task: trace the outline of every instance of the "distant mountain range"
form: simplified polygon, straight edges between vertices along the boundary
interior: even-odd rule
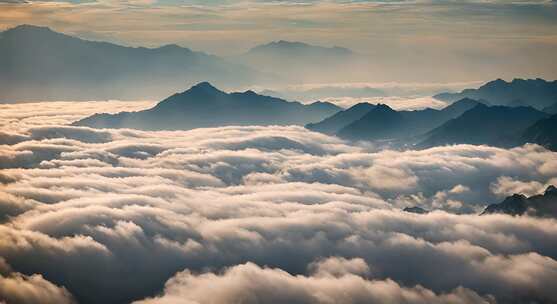
[[[361,59],[358,55],[346,48],[340,47],[325,47],[312,45],[300,42],[294,42],[282,40],[257,46],[242,55],[233,58],[234,62],[238,62],[265,72],[276,74],[286,79],[295,80],[295,79],[302,80],[323,81],[329,79],[338,79],[339,71],[353,68],[357,61]]]
[[[327,102],[317,102],[307,105],[296,102],[290,102],[276,98],[257,94],[252,91],[229,93],[219,90],[207,82],[198,84],[183,92],[172,95],[159,103],[153,108],[137,112],[124,112],[116,114],[97,114],[73,123],[78,126],[86,126],[98,128],[132,128],[146,130],[185,130],[203,127],[213,127],[235,125],[303,125],[309,122],[319,121],[337,112],[342,109]]]
[[[423,110],[407,111],[396,111],[386,105],[380,104],[376,106],[364,103],[356,105],[348,109],[338,113],[318,123],[313,124],[309,124],[305,127],[312,130],[330,134],[336,134],[344,138],[359,140],[389,140],[406,139],[423,134],[451,119],[456,117],[477,105],[479,102],[469,99],[463,99],[441,110],[432,109],[428,108]]]
[[[347,75],[355,75],[355,70],[362,58],[350,50],[342,47],[322,47],[299,42],[279,41],[257,46],[242,55],[223,58],[171,44],[157,48],[127,47],[111,43],[85,40],[56,32],[48,28],[30,25],[20,25],[0,33],[0,103],[24,101],[64,100],[149,99],[161,98],[186,86],[207,80],[223,88],[285,84],[295,81],[338,81],[341,69],[344,81],[348,81]],[[366,89],[362,93],[383,96],[380,90]],[[330,91],[316,89],[312,94],[322,96]]]
[[[280,40],[278,41],[272,42],[254,47],[248,51],[245,55],[250,56],[258,56],[260,55],[267,56],[271,55],[279,57],[284,57],[280,59],[287,59],[291,57],[305,57],[310,58],[313,56],[325,56],[333,58],[345,57],[352,56],[354,53],[349,49],[341,47],[324,47],[312,45],[300,42],[296,42]]]
[[[485,208],[482,215],[499,213],[512,215],[514,216],[527,214],[532,216],[557,218],[557,188],[554,186],[549,186],[543,194],[527,197],[521,194],[515,194],[506,198],[503,202],[496,204],[492,204]]]
[[[477,101],[469,99],[463,99],[441,110],[427,108],[422,110],[406,111],[396,111],[385,105],[380,106],[370,111],[360,119],[342,128],[338,133],[341,137],[353,139],[367,140],[390,139],[408,139],[420,135],[445,122],[453,118],[458,116],[477,105]]]
[[[143,99],[160,98],[178,90],[189,84],[193,84],[203,80],[210,80],[222,86],[234,86],[252,84],[270,77],[243,65],[231,63],[221,58],[174,45],[167,45],[159,48],[127,47],[109,43],[84,40],[52,31],[48,28],[28,25],[21,25],[0,33],[0,102],[6,102],[34,100],[87,100],[110,99]]]
[[[434,98],[444,101],[453,102],[465,98],[469,98],[477,100],[485,100],[494,105],[521,106],[530,106],[541,109],[555,105],[557,102],[557,80],[550,82],[539,78],[537,79],[515,79],[510,82],[499,79],[489,82],[476,89],[466,89],[458,93],[443,93],[435,95]]]
[[[454,119],[448,121],[442,125],[429,132],[426,136],[427,138],[418,145],[422,147],[430,147],[442,145],[457,144],[473,144],[478,145],[483,144],[502,147],[510,147],[519,145],[523,143],[522,136],[527,128],[549,115],[530,107],[487,106],[479,103],[478,105]]]
[[[337,113],[319,122],[306,125],[308,129],[353,140],[364,140],[381,142],[397,146],[410,146],[416,148],[427,148],[437,146],[456,144],[465,144],[486,145],[502,147],[511,147],[521,145],[525,143],[535,143],[543,146],[551,150],[557,151],[557,115],[550,116],[549,114],[529,107],[489,106],[474,100],[466,98],[449,105],[441,110],[429,109],[410,111],[397,111],[384,104],[375,105],[364,103],[358,104],[348,109]]]

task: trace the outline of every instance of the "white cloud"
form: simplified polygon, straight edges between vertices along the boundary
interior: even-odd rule
[[[163,303],[167,304],[176,303],[277,303],[281,302],[296,303],[443,303],[492,303],[491,299],[483,298],[472,291],[460,287],[449,293],[438,295],[424,287],[405,288],[391,280],[382,280],[369,281],[357,275],[347,274],[337,277],[292,275],[279,269],[264,268],[248,263],[229,268],[221,275],[210,273],[196,275],[188,271],[181,272],[166,283],[164,294],[160,297],[141,301],[135,303]]]
[[[556,154],[533,144],[512,149],[465,145],[441,147],[420,151],[378,151],[372,146],[349,142],[296,127],[232,127],[165,132],[147,132],[132,130],[98,130],[20,121],[14,116],[9,131],[24,138],[21,142],[1,146],[2,169],[0,179],[0,253],[22,280],[42,279],[70,292],[78,301],[129,302],[157,295],[171,276],[163,295],[147,301],[170,301],[185,294],[192,301],[218,301],[224,297],[240,297],[248,300],[272,290],[293,291],[282,294],[292,300],[389,300],[405,302],[474,302],[495,299],[504,302],[527,300],[555,301],[557,296],[548,284],[557,280],[557,226],[555,220],[499,215],[479,216],[475,214],[488,203],[500,201],[502,194],[520,189],[525,182],[530,189],[555,181],[556,174],[548,169]],[[401,212],[401,208],[414,204],[436,211],[423,215]],[[208,279],[221,287],[218,292],[206,293]],[[59,109],[77,110],[66,103]],[[230,282],[232,277],[240,279],[236,285]],[[451,269],[444,274],[434,269]],[[16,275],[3,277],[13,281]]]
[[[522,194],[526,196],[531,196],[541,194],[546,190],[548,186],[557,184],[557,178],[552,178],[548,180],[545,183],[536,181],[524,181],[516,180],[510,177],[506,176],[502,176],[497,179],[498,180],[490,185],[490,188],[493,193],[501,197],[505,197],[514,194]]]
[[[16,304],[66,304],[75,303],[73,298],[66,289],[57,286],[44,279],[41,275],[33,274],[35,275],[28,276],[17,273],[6,277],[0,275],[0,301],[8,301],[5,303]]]

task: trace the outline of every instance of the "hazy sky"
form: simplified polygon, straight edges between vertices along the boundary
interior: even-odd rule
[[[0,0],[0,28],[6,28],[23,23],[49,26],[56,30],[90,39],[105,40],[131,45],[157,46],[170,43],[174,43],[219,55],[233,55],[241,53],[255,45],[279,39],[302,41],[326,46],[341,45],[369,56],[370,60],[391,63],[398,69],[418,68],[427,77],[428,67],[439,69],[448,65],[453,73],[438,73],[436,81],[451,76],[452,80],[470,80],[487,79],[493,76],[506,77],[534,77],[557,78],[557,61],[555,57],[557,46],[557,1],[517,1],[497,0],[455,1],[418,0],[414,1],[321,1],[317,0],[281,1],[242,1],[150,0],[46,1]]]

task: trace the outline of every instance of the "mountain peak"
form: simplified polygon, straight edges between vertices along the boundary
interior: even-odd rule
[[[164,50],[168,51],[173,50],[180,50],[185,49],[176,44],[167,44],[157,48],[160,50]]]
[[[518,193],[514,193],[516,194],[513,194],[509,197],[507,198],[518,199],[523,199],[527,198],[524,194]]]
[[[509,83],[504,80],[500,78],[497,78],[496,80],[489,82],[488,83],[488,84],[495,85],[504,85]],[[518,80],[516,79],[512,80],[515,82]]]
[[[472,113],[476,112],[480,112],[485,111],[489,109],[495,109],[504,107],[502,106],[488,106],[482,103],[478,103],[470,110]],[[507,108],[506,106],[505,108]]]
[[[294,52],[311,52],[322,53],[332,55],[351,55],[353,52],[349,49],[337,46],[329,47],[314,45],[302,42],[294,41],[280,40],[278,41],[274,41],[264,44],[259,45],[252,48],[249,52],[277,51]]]
[[[298,47],[309,46],[308,44],[302,42],[292,41],[282,40],[278,40],[280,41],[274,41],[268,44],[270,46],[290,47],[294,47],[294,46]]]
[[[299,51],[316,48],[314,46],[301,42],[290,41],[282,40],[277,41],[272,41],[268,43],[256,46],[249,51],[254,52],[258,52],[265,51],[263,52],[272,51]]]
[[[375,111],[392,112],[396,112],[396,111],[386,104],[378,103],[373,110]]]
[[[544,194],[527,197],[521,194],[514,194],[506,198],[500,203],[492,204],[486,207],[481,215],[496,213],[502,213],[516,216],[525,215],[557,218],[557,209],[555,203],[555,194],[557,194],[557,188],[551,184],[547,189]]]
[[[28,24],[21,24],[9,29],[6,30],[9,31],[28,31],[32,30],[37,31],[48,31],[52,32],[52,30],[48,27],[44,26],[40,26]]]
[[[146,130],[188,130],[196,128],[248,125],[301,125],[313,121],[318,121],[337,112],[337,107],[314,107],[296,102],[290,102],[276,98],[259,95],[252,91],[227,93],[219,90],[207,82],[200,82],[184,92],[175,94],[161,101],[153,107],[139,112],[126,112],[115,114],[94,115],[73,123],[77,126],[89,126],[99,128],[132,128]]]
[[[453,103],[454,104],[463,103],[461,104],[467,103],[471,103],[475,104],[479,103],[478,101],[467,97],[464,98],[459,100]]]
[[[255,92],[256,91],[251,90],[247,90],[243,92],[243,94],[250,95],[260,95]]]
[[[4,31],[4,34],[25,34],[29,33],[46,34],[52,34],[57,33],[49,28],[50,27],[32,25],[28,24],[22,24]]]
[[[449,116],[448,117],[452,118],[456,118],[457,117],[463,113],[475,107],[479,104],[483,104],[482,103],[473,99],[468,98],[464,98],[450,104],[440,111],[444,113]]]
[[[197,90],[201,90],[207,92],[215,91],[222,92],[207,81],[203,81],[205,82],[201,82],[191,87],[188,91]]]
[[[545,191],[544,194],[557,194],[557,187],[553,186],[554,185],[549,185]]]
[[[195,85],[184,91],[176,94],[166,99],[167,100],[174,100],[168,104],[176,103],[176,102],[180,103],[185,96],[186,98],[193,97],[197,99],[212,98],[219,95],[226,95],[226,93],[218,89],[206,81],[195,84]],[[164,101],[158,104],[166,104]]]

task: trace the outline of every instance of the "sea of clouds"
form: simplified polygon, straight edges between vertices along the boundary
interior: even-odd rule
[[[72,121],[98,111],[139,109],[151,105],[120,102],[80,103],[63,102],[1,106],[0,125],[0,302],[15,303],[296,303],[462,303],[557,302],[557,220],[499,215],[478,216],[485,206],[513,193],[538,194],[550,184],[557,184],[557,154],[534,144],[507,150],[485,146],[457,145],[417,151],[380,150],[369,143],[356,143],[313,132],[298,126],[231,127],[165,132],[147,132],[127,129],[103,130],[68,126]],[[404,212],[400,209],[416,205],[434,212],[423,215]]]

